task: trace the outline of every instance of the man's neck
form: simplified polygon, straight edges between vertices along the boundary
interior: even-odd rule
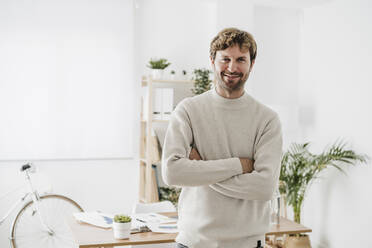
[[[244,88],[239,89],[235,90],[228,90],[221,87],[217,84],[216,87],[216,92],[221,96],[225,98],[231,99],[235,99],[241,97],[244,93]]]

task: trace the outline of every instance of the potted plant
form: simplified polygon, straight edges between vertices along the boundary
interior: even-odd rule
[[[127,215],[124,215],[120,214],[114,216],[113,226],[114,238],[117,239],[125,239],[129,238],[130,234],[131,226],[131,217]]]
[[[165,200],[171,201],[177,208],[178,202],[178,200],[181,192],[181,188],[171,187],[159,187],[158,192],[159,190],[159,201],[167,201]]]
[[[173,70],[172,69],[170,73],[171,75],[171,80],[174,80],[175,78],[175,71]]]
[[[280,180],[283,184],[279,187],[280,193],[285,195],[287,200],[287,204],[293,208],[295,222],[301,223],[301,211],[307,190],[312,182],[318,177],[319,173],[328,168],[333,167],[344,173],[343,166],[354,165],[358,162],[366,163],[368,156],[358,154],[352,150],[346,149],[346,144],[342,142],[337,142],[319,154],[314,154],[309,151],[309,143],[301,144],[293,143],[288,151],[284,153],[281,163]],[[301,243],[301,247],[310,247],[310,242],[307,235],[297,235],[293,237],[289,237],[286,241],[286,247],[298,247]]]
[[[168,67],[171,63],[168,62],[167,59],[164,58],[156,59],[151,58],[148,65],[146,66],[152,69],[152,76],[154,79],[158,79],[162,78],[163,72],[164,69]]]
[[[187,80],[187,71],[186,70],[182,70],[183,79],[186,80]]]
[[[211,71],[207,69],[195,69],[193,72],[194,87],[192,90],[192,92],[196,95],[201,94],[207,91],[211,88],[211,84],[212,80],[208,78],[211,72]]]

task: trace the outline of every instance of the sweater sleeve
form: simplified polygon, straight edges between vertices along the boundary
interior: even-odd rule
[[[278,117],[274,117],[265,127],[257,143],[254,154],[254,171],[250,173],[238,175],[223,181],[210,185],[211,188],[220,193],[226,196],[239,199],[256,200],[270,200],[272,197],[278,183],[280,170],[282,150],[282,135],[280,122]]]
[[[182,101],[177,107],[172,114],[172,116],[166,133],[163,150],[162,163],[162,176],[165,183],[172,186],[193,186],[210,185],[227,179],[242,173],[242,168],[239,158],[229,158],[225,159],[202,161],[204,160],[191,160],[188,158],[191,150],[191,146],[193,143],[193,133],[190,119],[184,105],[186,101]]]

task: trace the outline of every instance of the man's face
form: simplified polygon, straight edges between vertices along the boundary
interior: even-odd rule
[[[254,63],[254,60],[251,64],[249,50],[245,51],[241,51],[238,45],[236,45],[223,50],[217,51],[215,59],[211,59],[212,66],[214,69],[215,76],[217,79],[217,87],[220,87],[230,92],[241,90],[249,76],[251,70]]]

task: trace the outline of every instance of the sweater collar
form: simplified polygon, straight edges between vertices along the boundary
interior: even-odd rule
[[[231,99],[220,96],[217,92],[214,86],[212,90],[211,88],[211,93],[213,101],[219,106],[230,109],[237,109],[247,107],[247,103],[249,103],[249,100],[250,98],[247,92],[244,89],[243,95],[238,98]]]

